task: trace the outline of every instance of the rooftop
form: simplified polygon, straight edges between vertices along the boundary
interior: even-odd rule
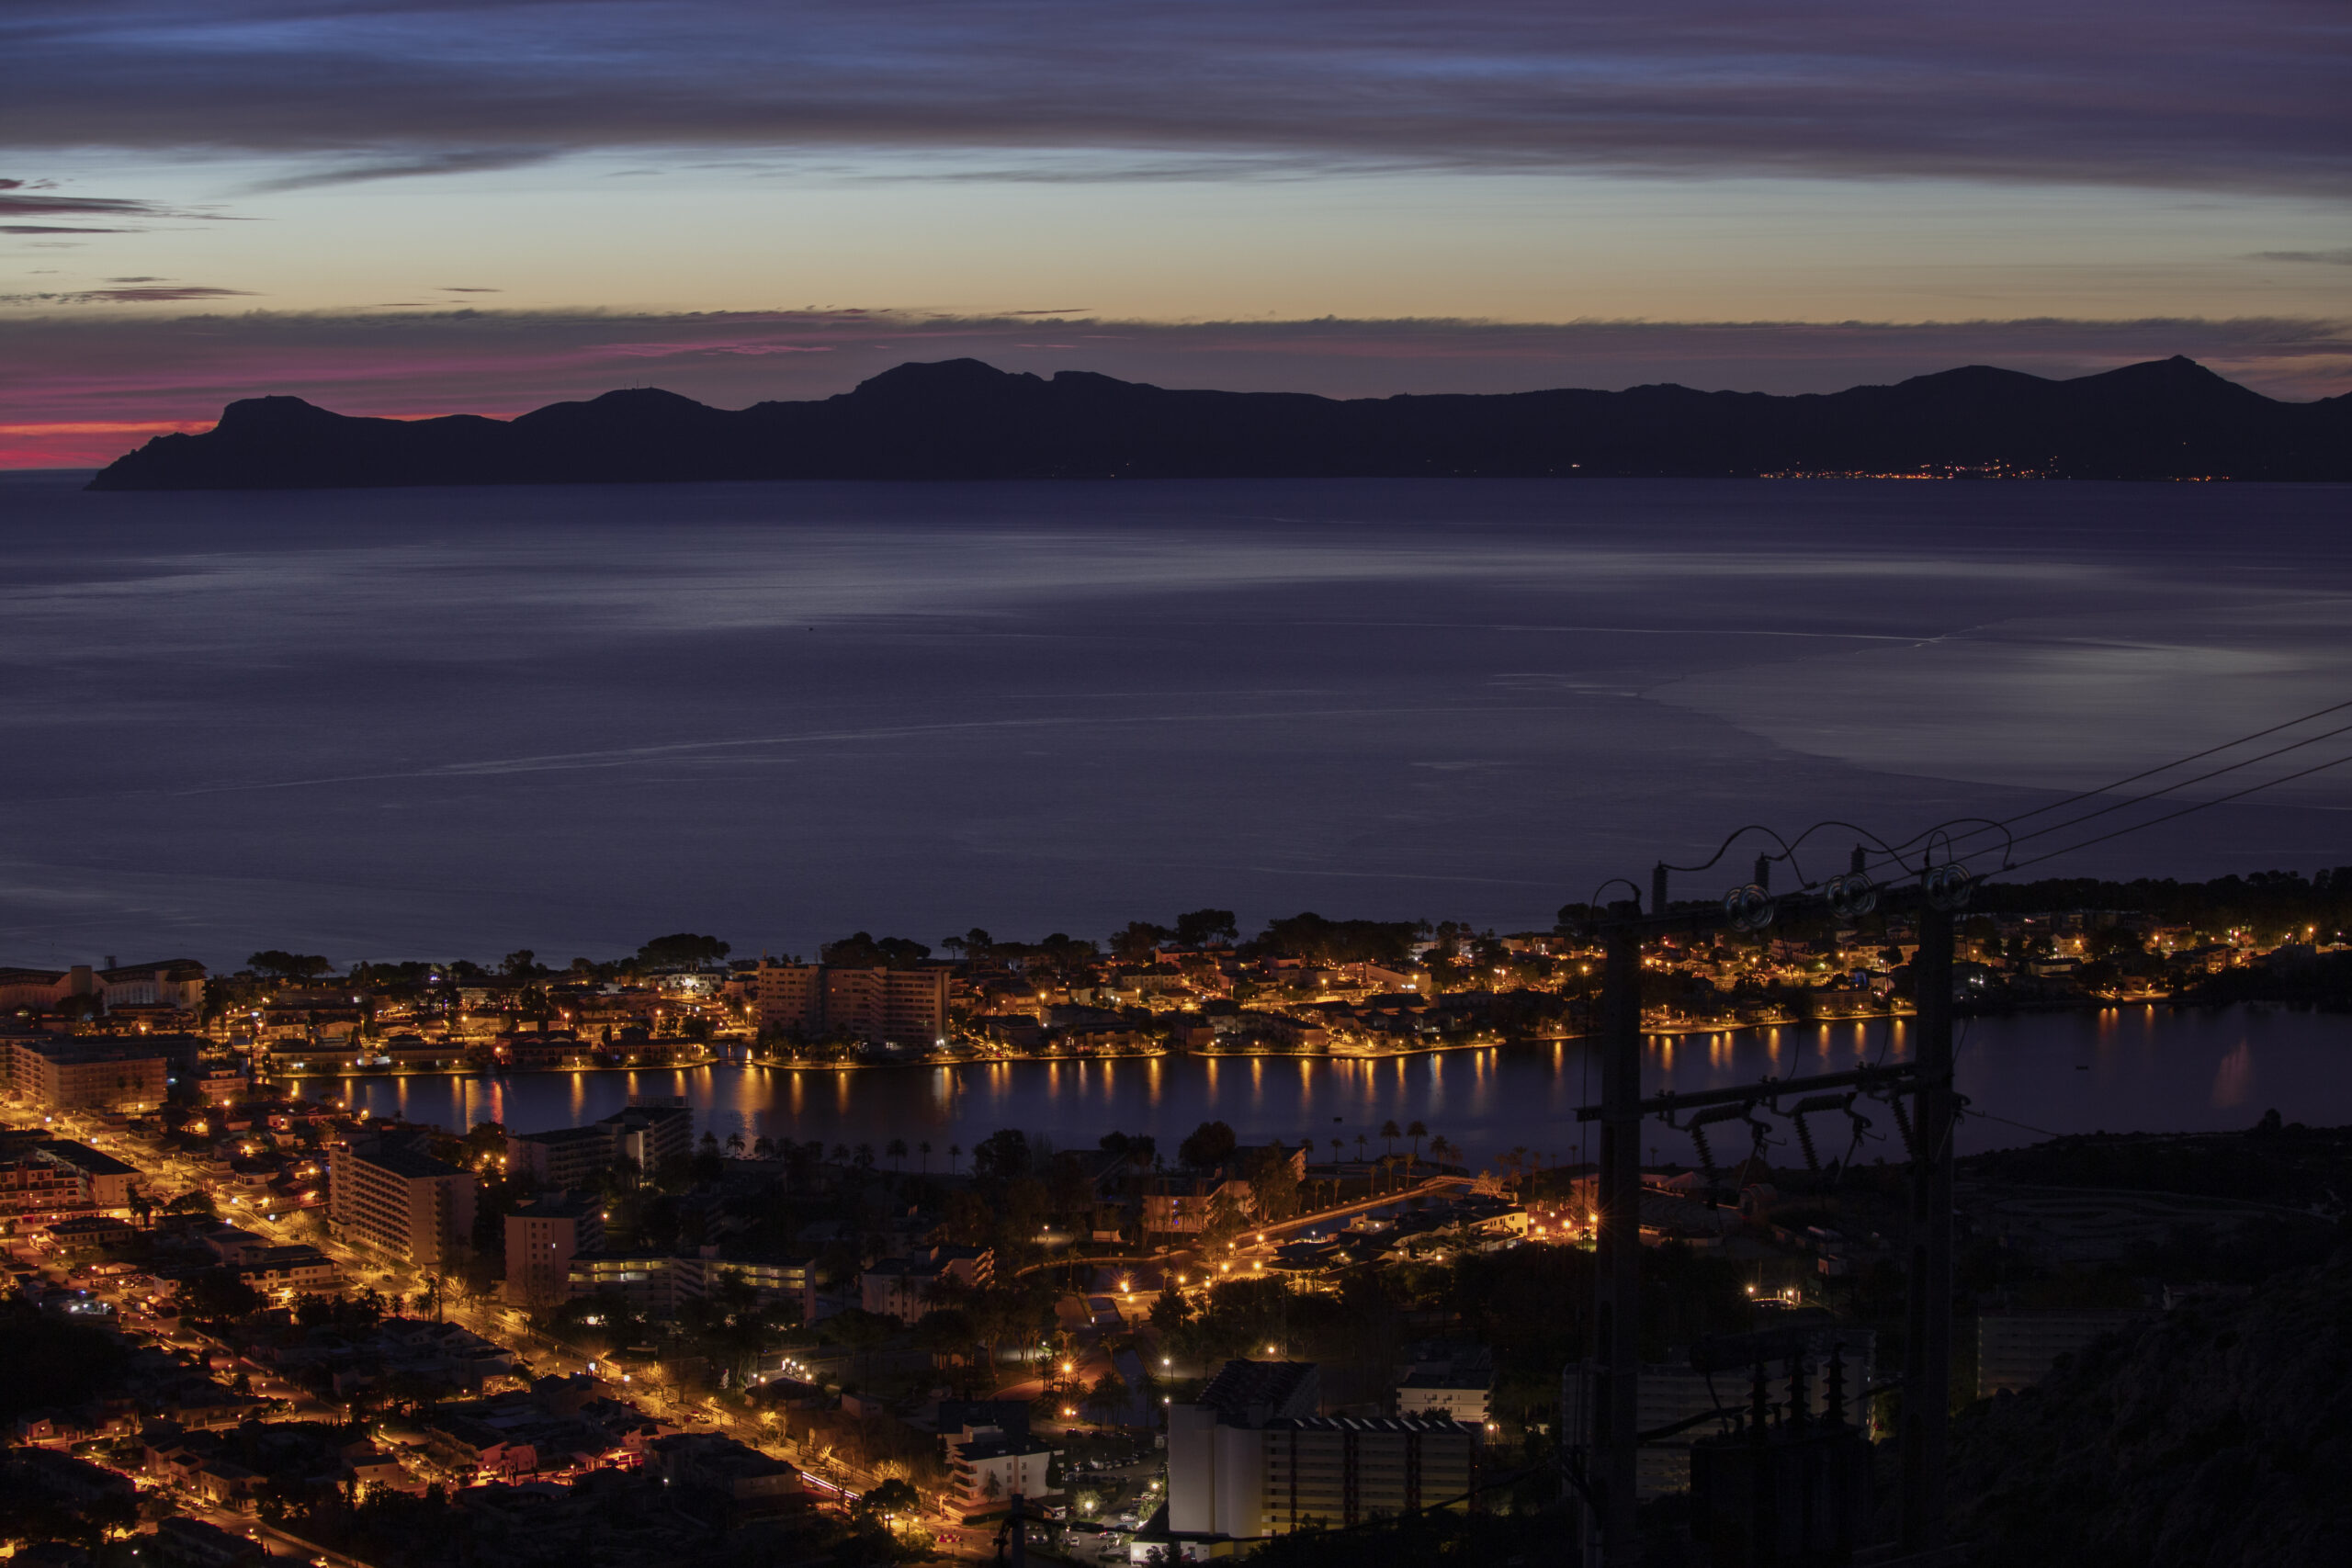
[[[1311,1409],[1319,1378],[1317,1364],[1287,1361],[1259,1361],[1237,1359],[1227,1361],[1199,1394],[1194,1403],[1216,1409],[1224,1416],[1241,1418],[1256,1412],[1261,1419],[1300,1403]]]

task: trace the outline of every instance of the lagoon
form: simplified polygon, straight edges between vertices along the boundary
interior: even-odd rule
[[[1383,1122],[1421,1122],[1479,1168],[1519,1147],[1555,1163],[1591,1154],[1573,1111],[1597,1099],[1597,1074],[1587,1041],[1572,1040],[1360,1061],[1283,1056],[1148,1058],[833,1070],[724,1066],[692,1070],[304,1079],[302,1092],[456,1130],[491,1119],[521,1133],[576,1124],[619,1110],[636,1097],[684,1096],[708,1132],[874,1146],[908,1143],[907,1168],[949,1167],[951,1152],[1010,1126],[1060,1147],[1090,1146],[1110,1130],[1153,1134],[1166,1150],[1204,1120],[1226,1120],[1245,1141],[1313,1138],[1379,1154]],[[2312,1125],[2352,1124],[2352,1017],[2259,1007],[2199,1010],[2137,1007],[1962,1020],[1956,1032],[1956,1079],[1970,1102],[1958,1136],[1963,1153],[2034,1142],[2049,1133],[2217,1130],[2252,1126],[2267,1109]],[[1875,1020],[1651,1039],[1645,1050],[1645,1092],[1703,1088],[1905,1058],[1909,1021]],[[1864,1103],[1873,1124],[1857,1159],[1902,1159],[1891,1116]],[[1689,1158],[1688,1144],[1653,1121],[1646,1135],[1658,1158]],[[1825,1158],[1846,1149],[1847,1132],[1817,1125]],[[1792,1145],[1768,1151],[1782,1164],[1801,1158]],[[1717,1156],[1745,1155],[1718,1132]]]

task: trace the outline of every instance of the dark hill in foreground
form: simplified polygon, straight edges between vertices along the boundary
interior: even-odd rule
[[[160,436],[103,470],[91,487],[109,491],[805,479],[872,479],[1432,477],[1750,477],[1777,474],[2023,473],[2061,479],[2352,479],[2352,395],[2306,404],[2274,401],[2179,357],[2061,382],[1980,366],[1824,396],[1702,392],[1677,386],[1336,400],[1309,395],[1165,389],[1084,372],[1011,375],[973,360],[903,365],[831,399],[721,411],[660,390],[613,391],[590,401],[552,405],[507,422],[464,415],[408,422],[341,416],[288,396],[232,402],[211,433]]]
[[[2248,1301],[2191,1306],[2154,1316],[2069,1359],[2039,1388],[1977,1405],[1956,1421],[1951,1441],[1954,1534],[1976,1544],[1973,1562],[2013,1568],[2312,1568],[2342,1561],[2346,1532],[2352,1529],[2352,1418],[2344,1403],[2352,1382],[2352,1252],[2339,1248],[2325,1263],[2267,1280]]]

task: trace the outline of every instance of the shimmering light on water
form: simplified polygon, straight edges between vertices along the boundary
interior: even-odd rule
[[[0,961],[63,965],[114,953],[232,963],[270,945],[352,958],[613,955],[664,930],[713,931],[742,953],[808,949],[862,927],[926,940],[980,922],[1001,936],[1090,935],[1205,904],[1236,909],[1244,927],[1300,910],[1540,930],[1600,880],[1709,847],[1734,822],[1855,818],[1897,829],[1967,810],[1998,817],[2337,698],[2352,678],[2352,544],[2342,487],[1476,482],[932,486],[743,485],[221,494],[88,494],[55,476],[1,479],[0,734],[41,765],[0,772]],[[2340,785],[2318,778],[2069,860],[2064,872],[2185,875],[2352,862]]]
[[[658,1072],[311,1080],[309,1093],[348,1094],[361,1106],[455,1128],[491,1116],[524,1131],[578,1123],[622,1107],[633,1096],[686,1096],[714,1133],[881,1144],[893,1137],[970,1145],[1002,1126],[1044,1134],[1059,1146],[1090,1145],[1110,1130],[1152,1133],[1168,1148],[1204,1120],[1225,1119],[1246,1140],[1374,1136],[1384,1121],[1421,1122],[1481,1164],[1515,1146],[1569,1160],[1587,1139],[1573,1112],[1597,1097],[1597,1077],[1586,1042],[1557,1042],[1381,1060],[1152,1058],[1141,1062],[992,1063],[956,1068],[797,1071],[754,1066]],[[1959,1136],[1968,1150],[2033,1141],[2041,1131],[2185,1130],[2246,1125],[2274,1105],[2286,1119],[2324,1125],[2352,1121],[2352,1028],[2339,1016],[2247,1009],[2178,1013],[2140,1010],[1965,1021],[1956,1041],[1958,1085],[1972,1103]],[[1906,1056],[1906,1025],[1882,1020],[1825,1030],[1740,1032],[1676,1053],[1672,1037],[1657,1037],[1645,1054],[1645,1089],[1693,1090],[1770,1074],[1786,1077]],[[1687,1145],[1654,1121],[1644,1139],[1672,1154]]]

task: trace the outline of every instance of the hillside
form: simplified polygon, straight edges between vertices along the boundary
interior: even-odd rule
[[[2340,1249],[2324,1264],[2268,1280],[2249,1301],[2190,1305],[2163,1314],[2064,1362],[2040,1388],[1980,1404],[1956,1418],[1951,1443],[1954,1536],[1975,1544],[1973,1561],[2019,1568],[2309,1568],[2339,1561],[2352,1521],[2352,1491],[2343,1482],[2352,1463],[2352,1249]]]

